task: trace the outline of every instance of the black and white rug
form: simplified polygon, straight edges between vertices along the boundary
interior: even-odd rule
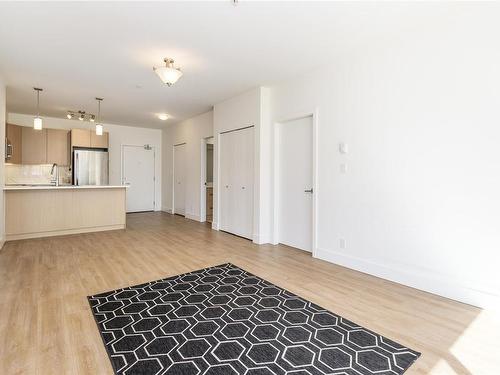
[[[362,374],[402,374],[418,358],[420,354],[341,317],[245,271],[231,264],[225,264],[185,274],[88,297],[96,321],[116,374],[228,375],[235,374],[255,375],[284,374],[306,375],[327,374],[357,375]]]

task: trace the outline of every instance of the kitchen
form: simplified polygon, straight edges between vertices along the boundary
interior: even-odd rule
[[[23,126],[8,122],[6,127],[5,162],[5,192],[6,240],[12,240],[108,230],[124,229],[126,225],[126,185],[109,185],[109,133],[103,131],[98,134],[92,127],[64,129],[45,127],[38,129],[33,126]]]

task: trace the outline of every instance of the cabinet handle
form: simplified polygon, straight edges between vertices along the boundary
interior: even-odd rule
[[[305,193],[313,193],[313,188],[310,188],[312,189],[304,190]]]

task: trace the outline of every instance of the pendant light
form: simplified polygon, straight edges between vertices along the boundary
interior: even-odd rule
[[[95,99],[98,101],[98,107],[97,122],[95,126],[96,135],[100,135],[99,136],[103,135],[103,125],[101,124],[100,107],[101,101],[104,99],[96,97]]]
[[[169,58],[164,58],[165,66],[159,67],[153,67],[153,69],[162,81],[170,87],[175,83],[181,78],[183,74],[180,68],[175,68],[173,64],[174,64],[174,60]]]
[[[42,130],[42,119],[39,115],[39,95],[42,90],[43,92],[43,89],[39,88],[34,88],[35,92],[36,90],[37,98],[37,115],[34,119],[34,121],[33,126],[35,130]]]

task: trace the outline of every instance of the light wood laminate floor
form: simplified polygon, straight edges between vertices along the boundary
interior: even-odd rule
[[[318,304],[357,323],[421,352],[421,356],[406,374],[500,374],[499,322],[496,314],[403,286],[312,258],[308,253],[285,246],[259,246],[240,238],[212,230],[208,225],[163,213],[128,214],[127,230],[8,242],[0,252],[0,374],[112,374],[112,369],[85,296],[220,264],[230,262]]]

